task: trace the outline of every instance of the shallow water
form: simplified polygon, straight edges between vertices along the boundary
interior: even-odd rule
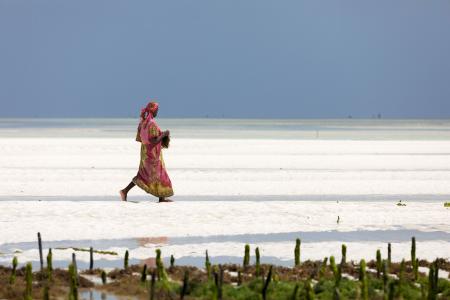
[[[158,245],[178,245],[208,243],[223,243],[227,242],[250,243],[284,242],[293,241],[298,237],[302,237],[303,243],[309,243],[335,241],[350,242],[359,241],[400,242],[408,242],[412,236],[421,241],[427,241],[438,240],[450,242],[450,233],[442,231],[425,231],[406,229],[399,229],[395,230],[373,230],[339,231],[335,230],[327,231],[303,231],[272,233],[250,234],[219,235],[199,236],[171,237],[158,237],[115,239],[83,240],[44,241],[43,245],[47,248],[52,248],[55,252],[59,248],[79,248],[88,249],[92,247],[95,249],[106,249],[115,247],[133,249],[146,244],[144,243],[139,240],[152,239],[164,240]],[[13,249],[28,250],[36,248],[36,242],[22,242],[18,243],[0,244],[0,252],[6,253]]]
[[[364,119],[207,119],[171,119],[159,118],[158,122],[161,128],[167,128],[171,130],[171,135],[175,138],[234,138],[243,139],[254,138],[259,139],[263,138],[278,139],[337,139],[368,140],[425,140],[429,139],[450,140],[450,120]],[[138,119],[117,119],[111,118],[105,119],[11,119],[0,118],[0,137],[12,137],[16,136],[29,137],[39,136],[48,137],[129,137],[134,135],[137,125]]]
[[[94,289],[91,289],[87,290],[82,290],[79,292],[79,296],[81,300],[118,300],[125,299],[125,298],[117,296],[111,293],[106,292]],[[133,300],[138,298],[134,297],[127,296],[126,299],[129,300]]]

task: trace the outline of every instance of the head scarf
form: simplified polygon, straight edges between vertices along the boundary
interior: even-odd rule
[[[159,104],[156,102],[149,102],[146,107],[142,108],[141,111],[141,116],[140,114],[141,119],[138,128],[138,133],[140,137],[142,143],[147,144],[149,144],[149,136],[148,129],[147,127],[150,121],[153,120],[155,112],[158,110]]]
[[[148,118],[152,119],[153,118],[155,113],[158,109],[159,105],[157,102],[149,102],[146,107],[142,108],[141,111],[141,119],[142,121],[147,119]]]

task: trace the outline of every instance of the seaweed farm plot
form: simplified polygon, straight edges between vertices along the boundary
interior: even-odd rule
[[[301,239],[297,239],[292,245],[294,263],[293,267],[286,267],[261,263],[260,247],[254,248],[254,259],[251,264],[252,248],[247,244],[244,248],[244,255],[240,264],[212,264],[208,252],[205,250],[204,265],[200,267],[178,265],[172,254],[169,259],[169,265],[165,267],[161,250],[156,248],[154,260],[147,264],[129,264],[132,259],[126,250],[121,268],[107,269],[94,268],[94,248],[89,248],[90,258],[89,269],[79,271],[75,252],[67,269],[53,268],[52,249],[47,252],[46,265],[42,256],[40,269],[33,271],[31,262],[18,269],[18,259],[14,257],[10,267],[0,266],[0,299],[172,299],[369,299],[450,299],[450,261],[443,259],[437,259],[431,262],[419,258],[416,254],[416,240],[413,236],[411,240],[411,256],[399,262],[392,261],[392,244],[387,244],[388,256],[383,258],[379,249],[374,254],[374,259],[370,258],[350,262],[347,258],[347,247],[343,243],[340,250],[341,256],[339,262],[333,255],[317,261],[308,260],[302,261]]]

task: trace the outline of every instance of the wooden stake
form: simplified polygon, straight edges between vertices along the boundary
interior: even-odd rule
[[[94,264],[93,251],[93,247],[90,247],[90,263],[89,270],[92,271],[93,269]]]
[[[388,263],[388,267],[390,267],[391,263],[391,243],[388,243],[388,259],[387,257]]]
[[[189,272],[187,269],[184,274],[182,290],[181,291],[180,300],[183,300],[188,290],[189,278]]]
[[[39,231],[38,233],[38,243],[40,259],[40,268],[41,272],[43,271],[44,267],[43,255],[42,248],[42,244],[41,235]]]
[[[170,267],[173,268],[174,267],[175,259],[173,255],[171,255],[170,260]]]
[[[72,253],[72,261],[74,276],[76,285],[77,283],[78,285],[78,274],[76,258],[76,254],[74,253]]]
[[[151,275],[150,293],[150,300],[154,300],[155,298],[155,279],[156,275],[155,270],[154,268]]]
[[[271,281],[272,275],[272,267],[271,265],[268,274],[264,283],[264,286],[262,292],[262,296],[263,300],[266,300],[267,294],[267,290],[269,285]]]
[[[296,240],[296,244],[294,252],[295,261],[295,265],[296,267],[300,265],[300,251],[301,241],[298,237]]]
[[[101,275],[102,283],[104,286],[107,282],[107,276],[105,271],[103,269]]]
[[[144,264],[143,269],[141,275],[141,282],[144,283],[145,283],[147,274],[147,266],[148,265]]]
[[[205,263],[205,267],[207,274],[208,279],[210,278],[211,272],[211,264],[209,259],[208,250],[206,250]]]

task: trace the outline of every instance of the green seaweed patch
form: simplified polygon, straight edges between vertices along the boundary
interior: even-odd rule
[[[444,207],[450,208],[450,202],[445,202],[444,205]]]
[[[66,250],[71,249],[75,251],[82,252],[90,252],[90,249],[86,248],[68,247],[59,247],[57,248],[53,248],[56,250]],[[112,255],[117,256],[118,254],[118,253],[114,251],[110,251],[96,250],[94,248],[93,253],[99,254]]]
[[[303,261],[300,266],[292,268],[260,264],[261,274],[264,278],[254,276],[256,265],[250,265],[244,270],[241,265],[223,265],[219,268],[214,264],[214,269],[220,269],[224,270],[220,283],[220,299],[218,285],[214,280],[208,279],[207,273],[202,269],[190,266],[175,266],[166,269],[169,281],[156,281],[152,284],[148,277],[145,282],[141,282],[141,278],[134,273],[142,271],[142,265],[129,265],[127,272],[123,269],[117,269],[103,276],[106,282],[95,286],[96,290],[126,298],[167,300],[180,299],[180,295],[189,300],[219,299],[240,300],[261,300],[264,288],[267,299],[315,299],[319,300],[334,299],[384,299],[389,295],[396,299],[410,299],[414,300],[431,299],[428,295],[432,292],[433,299],[450,299],[450,280],[437,277],[435,270],[432,276],[432,286],[428,287],[430,279],[425,273],[418,272],[418,280],[414,279],[410,263],[392,263],[389,272],[392,276],[378,278],[374,273],[370,272],[353,262],[349,262],[342,266],[342,274],[351,275],[352,279],[341,277],[338,285],[330,267],[325,267],[323,276],[318,274],[318,270],[322,265],[322,261]],[[25,267],[17,270],[17,278],[13,284],[8,283],[12,272],[12,268],[0,266],[0,299],[23,299],[26,288]],[[54,269],[50,288],[48,292],[51,299],[67,299],[73,277],[67,270]],[[33,273],[31,295],[32,299],[42,299],[48,280],[46,274],[37,271]],[[76,288],[78,292],[94,286],[94,283],[79,275],[76,286],[72,284],[72,289]],[[376,261],[372,260],[367,262],[367,267],[373,269],[376,265]],[[233,275],[238,269],[241,274],[241,283],[237,285],[238,277]],[[156,274],[156,269],[148,268],[145,274]],[[448,261],[442,259],[438,261],[439,269],[444,263],[448,265]],[[429,266],[437,264],[422,260],[420,263]],[[274,276],[267,282],[271,268]],[[364,274],[362,280],[354,280],[360,274]],[[95,269],[96,274],[100,275],[103,270]],[[117,276],[111,276],[115,272]]]

